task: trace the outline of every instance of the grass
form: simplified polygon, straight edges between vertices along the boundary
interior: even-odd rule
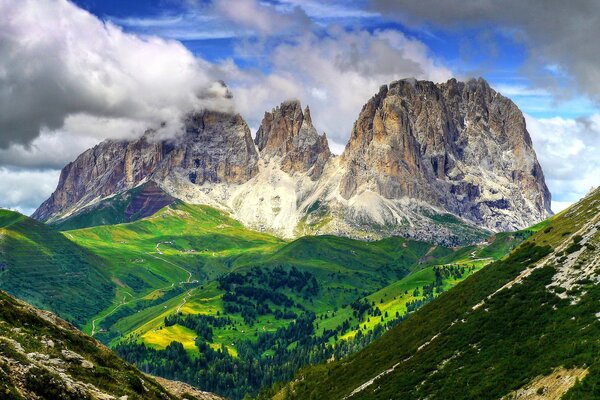
[[[153,214],[161,208],[172,203],[176,200],[165,193],[153,182],[149,182],[130,190],[105,199],[81,210],[76,214],[57,221],[47,221],[58,230],[71,230],[94,226],[105,225],[111,225],[134,221]]]
[[[458,262],[472,259],[472,253],[397,237],[371,242],[331,236],[309,236],[288,242],[269,235],[249,230],[223,213],[212,208],[175,202],[150,217],[129,223],[97,226],[60,233],[48,230],[68,244],[87,252],[102,265],[99,271],[112,287],[113,294],[82,319],[80,323],[89,334],[93,331],[101,340],[114,344],[126,336],[134,335],[144,342],[163,327],[165,317],[178,310],[185,314],[225,315],[223,295],[216,282],[219,277],[234,272],[245,274],[257,268],[294,267],[315,277],[319,283],[319,294],[308,299],[287,291],[286,295],[320,317],[318,332],[335,328],[346,320],[357,326],[360,321],[353,316],[350,303],[360,298],[379,301],[379,296],[385,296],[384,311],[388,311],[386,322],[405,312],[407,302],[421,297],[404,296],[404,292],[431,280],[431,267],[439,260],[446,262]],[[252,324],[246,323],[240,314],[230,315],[236,327],[215,328],[213,345],[226,347],[235,352],[235,343],[242,339],[254,339],[258,333],[276,330],[289,324],[289,320],[277,319],[272,315],[262,315]],[[366,328],[371,329],[381,321],[373,319]],[[291,311],[302,313],[302,309],[293,306]],[[189,337],[183,335],[180,340],[189,343]],[[348,338],[357,332],[353,330],[346,333]],[[418,276],[427,276],[421,282]],[[109,332],[99,332],[101,327]]]
[[[206,206],[198,206],[175,202],[151,216],[134,222],[77,229],[55,234],[100,262],[100,272],[113,290],[108,297],[82,320],[83,328],[113,347],[129,337],[160,351],[176,340],[191,355],[198,354],[194,339],[198,333],[179,325],[165,327],[164,318],[178,312],[185,314],[201,314],[217,318],[228,317],[232,323],[214,327],[210,348],[225,349],[235,357],[243,341],[254,342],[262,334],[288,327],[294,318],[276,317],[275,310],[294,314],[313,313],[317,316],[315,323],[315,336],[346,326],[341,334],[329,339],[329,344],[337,344],[356,335],[360,329],[365,333],[396,322],[399,316],[406,316],[409,303],[428,301],[423,294],[423,287],[435,283],[435,268],[445,265],[466,267],[464,274],[458,277],[445,277],[433,294],[436,298],[493,260],[501,257],[524,239],[526,235],[499,234],[488,243],[460,248],[450,248],[398,237],[368,242],[333,236],[312,236],[286,241],[267,234],[249,230],[222,212]],[[238,273],[246,285],[255,289],[276,292],[291,300],[292,305],[283,307],[269,300],[262,303],[271,309],[250,321],[240,312],[228,312],[223,296],[227,293],[219,284],[219,278]],[[278,270],[289,271],[293,268],[318,282],[318,288],[309,294],[286,287],[270,287],[267,281],[258,281],[251,278],[256,271],[262,271],[268,276]],[[357,316],[350,305],[359,299],[372,303],[382,312],[381,316]],[[276,355],[277,348],[265,350],[263,357]],[[444,217],[440,221],[446,223],[457,223]],[[292,348],[298,343],[291,343],[287,348]]]
[[[36,306],[52,310],[76,324],[81,325],[110,304],[115,292],[115,287],[106,271],[106,261],[92,252],[72,242],[69,238],[45,225],[23,215],[7,210],[0,210],[0,266],[0,288],[25,300]]]
[[[161,349],[165,348],[174,341],[180,342],[187,351],[193,353],[197,354],[198,350],[195,344],[196,333],[188,328],[178,325],[174,325],[169,327],[164,327],[159,329],[146,332],[145,334],[141,336],[141,340],[148,345],[154,348]]]
[[[594,399],[600,397],[600,319],[600,288],[596,282],[583,283],[585,290],[580,291],[577,302],[560,298],[546,288],[556,272],[556,266],[550,264],[536,270],[519,284],[490,295],[566,241],[571,241],[571,235],[598,213],[600,189],[588,197],[534,230],[530,238],[518,247],[507,257],[503,257],[457,285],[417,311],[407,319],[360,352],[340,361],[307,368],[298,373],[298,379],[277,393],[277,399],[342,399],[359,386],[391,368],[389,372],[351,398],[358,399],[426,398],[431,399],[484,399],[499,398],[525,385],[537,376],[545,376],[559,367],[589,368],[589,374],[564,397],[570,399]],[[497,238],[503,241],[488,251],[492,254],[505,247],[503,238]],[[587,252],[599,251],[588,247]],[[484,305],[475,308],[484,299]]]

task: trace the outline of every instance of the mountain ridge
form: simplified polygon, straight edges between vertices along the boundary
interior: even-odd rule
[[[477,242],[490,231],[515,230],[531,225],[550,215],[550,195],[525,126],[524,118],[514,103],[497,93],[482,79],[462,83],[453,79],[443,84],[411,80],[396,81],[386,85],[363,107],[342,156],[334,156],[330,151],[325,134],[319,135],[314,127],[309,108],[302,109],[299,101],[287,101],[265,114],[254,140],[246,123],[240,115],[204,111],[187,116],[185,133],[175,139],[159,140],[149,131],[142,138],[129,142],[106,141],[87,151],[63,169],[57,189],[31,216],[50,223],[59,223],[107,197],[130,190],[152,180],[168,195],[193,204],[206,204],[226,211],[249,227],[290,238],[305,234],[332,234],[367,239],[398,235],[450,245]]]

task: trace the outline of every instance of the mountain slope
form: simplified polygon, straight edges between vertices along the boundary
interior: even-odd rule
[[[127,191],[119,193],[114,196],[107,198],[78,210],[73,214],[69,215],[65,218],[59,219],[51,222],[52,227],[62,230],[70,230],[83,228],[92,226],[107,225],[130,222],[152,215],[162,208],[173,203],[176,199],[165,193],[155,182],[151,181]]]
[[[333,357],[348,355],[364,346],[413,311],[475,272],[492,260],[487,257],[498,257],[531,233],[525,232],[499,234],[489,243],[457,249],[396,237],[369,242],[334,236],[312,236],[286,241],[263,233],[250,231],[227,215],[209,207],[175,202],[152,216],[130,223],[95,227],[65,232],[78,244],[95,252],[107,261],[107,270],[120,285],[114,303],[93,318],[93,323],[86,326],[87,331],[116,349],[126,359],[159,375],[188,382],[210,391],[236,398],[257,392],[259,388],[290,377],[300,367]],[[177,364],[164,364],[176,360]]]
[[[100,399],[104,400],[120,398],[173,400],[177,399],[218,400],[218,396],[203,392],[172,382],[160,380],[160,384],[151,377],[142,373],[122,360],[101,344],[80,332],[71,325],[52,314],[32,307],[0,291],[0,398],[8,400],[41,399],[60,399],[65,400]]]
[[[366,196],[378,206],[357,214],[355,219],[382,220],[391,225],[402,225],[397,219],[404,215],[410,218],[411,207],[419,207],[418,201],[464,219],[478,226],[495,232],[524,228],[550,216],[550,194],[545,184],[543,174],[534,152],[523,115],[513,102],[493,90],[482,78],[464,83],[452,79],[442,85],[424,81],[401,80],[384,87],[365,105],[354,126],[350,140],[343,154],[341,163],[345,168],[340,183],[340,195],[347,200]],[[397,200],[410,198],[414,204],[398,204]],[[413,217],[415,226],[420,223],[418,215]],[[430,224],[426,221],[423,230]]]
[[[62,234],[41,223],[17,213],[6,210],[0,210],[0,288],[37,306],[59,313],[62,317],[80,325],[85,323],[87,319],[109,305],[114,295],[114,285],[105,272],[105,262],[93,253],[74,243]]]
[[[278,394],[276,398],[321,399],[388,399],[392,398],[465,399],[495,399],[505,396],[522,396],[529,390],[550,398],[591,399],[600,398],[600,256],[600,189],[596,189],[581,201],[551,220],[549,224],[512,252],[509,257],[492,264],[427,305],[364,350],[341,361],[306,369],[297,375],[297,379]],[[562,376],[563,384],[557,385],[548,380]]]
[[[59,233],[13,212],[4,224],[10,226],[21,219],[45,229],[46,235],[31,236],[28,245],[42,248],[49,237],[56,236],[100,260],[102,275],[117,288],[107,300],[90,296],[85,301],[97,301],[94,313],[78,323],[88,332],[115,348],[128,360],[153,373],[187,382],[237,399],[280,380],[289,379],[298,368],[333,357],[346,356],[363,347],[412,312],[489,263],[488,257],[497,257],[531,233],[498,234],[490,243],[457,249],[396,237],[369,242],[334,236],[311,236],[288,241],[263,233],[251,231],[235,220],[216,209],[176,201],[149,217],[129,223],[97,226]],[[81,289],[78,282],[66,280],[62,284],[75,291]]]
[[[188,203],[209,205],[227,212],[248,227],[289,238],[310,234],[331,234],[365,239],[374,239],[398,235],[448,245],[475,243],[492,232],[521,229],[550,216],[550,197],[520,110],[508,99],[495,92],[480,78],[463,83],[453,80],[440,84],[425,81],[403,80],[386,85],[363,107],[344,152],[339,158],[331,154],[325,134],[318,135],[308,108],[303,111],[298,101],[286,101],[265,115],[253,142],[248,126],[239,115],[202,111],[189,114],[185,122],[185,132],[177,138],[165,139],[150,131],[134,141],[106,141],[85,152],[63,169],[57,189],[32,216],[38,220],[57,223],[75,217],[106,199],[152,181],[169,195]]]

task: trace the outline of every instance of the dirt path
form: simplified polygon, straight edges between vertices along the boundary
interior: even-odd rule
[[[171,285],[157,289],[143,296],[137,298],[133,297],[130,293],[126,292],[132,299],[126,302],[124,296],[120,303],[117,306],[104,316],[96,318],[92,321],[92,327],[91,336],[96,335],[96,321],[102,320],[111,315],[123,306],[142,299],[155,293],[156,292],[165,290],[174,287],[175,283],[171,283]],[[159,257],[148,252],[149,253],[139,253],[142,255],[146,255],[155,258],[180,269],[186,272],[188,276],[186,281],[178,282],[181,284],[187,284],[191,283],[193,275],[189,270],[161,257]],[[195,288],[189,290],[184,298],[183,303],[178,306],[177,313],[184,306]],[[156,246],[157,252],[162,255],[163,254],[159,249],[159,244],[169,244],[169,242],[159,242]]]
[[[121,307],[131,303],[142,299],[155,293],[159,291],[163,291],[174,287],[174,283],[170,284],[172,285],[161,288],[156,289],[153,291],[143,296],[137,298],[133,297],[134,296],[127,292],[124,294],[131,296],[131,300],[125,302],[125,295],[123,297],[120,304],[118,304],[115,308],[105,315],[97,318],[92,321],[92,327],[91,336],[94,336],[96,332],[96,321],[101,320],[111,315],[115,312]]]
[[[186,281],[179,282],[182,283],[190,283],[192,279],[192,273],[188,270],[176,264],[161,257],[156,256],[150,253],[145,253],[148,255],[156,259],[158,259],[164,262],[174,266],[184,271],[188,274],[188,277]]]
[[[189,290],[183,300],[183,301],[178,307],[176,311],[176,313],[178,313],[182,307],[186,304],[188,299],[190,298],[192,293],[196,288],[193,288]]]

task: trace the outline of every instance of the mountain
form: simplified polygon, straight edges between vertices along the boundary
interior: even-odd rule
[[[464,83],[452,79],[442,85],[424,81],[401,80],[384,87],[363,107],[342,157],[345,170],[340,185],[340,193],[344,199],[350,200],[364,196],[365,202],[376,203],[381,209],[374,210],[369,219],[380,218],[393,225],[399,225],[397,218],[405,213],[406,205],[398,202],[407,197],[418,205],[419,201],[457,216],[494,232],[520,229],[551,216],[550,194],[545,184],[542,169],[537,161],[522,113],[512,101],[494,91],[482,78]]]
[[[54,311],[75,324],[82,325],[92,316],[99,312],[111,303],[115,294],[115,285],[105,271],[106,262],[94,253],[74,243],[65,235],[56,231],[44,224],[12,211],[0,209],[0,288],[37,306]]]
[[[63,169],[57,189],[32,216],[38,220],[65,226],[66,221],[98,209],[122,208],[119,195],[151,181],[165,194],[192,204],[205,204],[224,210],[249,227],[289,238],[309,234],[329,234],[371,239],[397,235],[451,245],[477,242],[492,232],[521,229],[550,216],[550,196],[521,113],[511,101],[495,92],[483,79],[463,83],[452,80],[440,85],[425,81],[403,80],[386,85],[363,107],[342,156],[332,156],[325,134],[317,134],[308,106],[303,111],[298,101],[286,101],[265,115],[253,141],[248,127],[241,116],[210,111],[191,113],[185,121],[185,132],[175,138],[163,139],[158,132],[150,131],[134,141],[106,141],[87,151]],[[89,225],[101,219],[78,217]]]
[[[48,312],[37,309],[0,291],[0,397],[7,400],[44,399],[62,399],[67,400],[96,399],[100,400],[121,399],[149,399],[172,400],[180,399],[219,400],[219,396],[199,391],[181,383],[154,378],[141,372],[121,359],[108,349],[92,338],[83,334],[70,324]]]
[[[62,170],[56,191],[36,211],[31,217],[48,222],[58,222],[101,200],[129,190],[151,180],[167,185],[166,178],[181,179],[200,188],[205,184],[239,184],[245,182],[257,173],[258,154],[252,141],[249,128],[240,116],[210,111],[203,111],[189,116],[185,122],[185,132],[179,137],[168,140],[160,140],[154,131],[148,131],[139,139],[132,141],[105,141],[84,153]],[[174,189],[181,196],[185,195]]]
[[[363,350],[347,358],[300,371],[294,380],[273,396],[277,399],[504,399],[600,399],[600,253],[600,187],[577,203],[550,220],[548,224],[515,249],[509,256],[487,266],[449,291],[442,294]]]
[[[101,225],[109,225],[129,222],[141,219],[154,214],[162,208],[173,203],[177,200],[165,192],[153,181],[149,181],[129,190],[116,194],[78,210],[76,214],[66,219],[56,221],[51,225],[60,230],[70,230]]]
[[[281,169],[285,172],[291,174],[295,172],[303,173],[308,172],[310,177],[316,180],[320,177],[327,162],[332,155],[325,134],[319,135],[314,127],[308,106],[302,111],[300,103],[296,101],[286,101],[271,112],[266,113],[256,134],[255,143],[264,159],[280,158]]]

